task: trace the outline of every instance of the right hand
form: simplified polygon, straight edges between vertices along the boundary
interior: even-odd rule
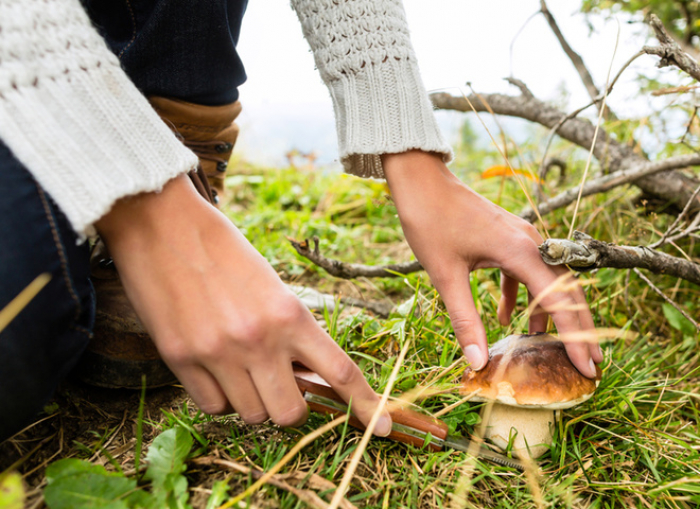
[[[439,292],[449,313],[456,337],[473,369],[480,370],[488,363],[488,355],[486,331],[475,306],[470,287],[470,273],[481,268],[500,268],[502,275],[502,295],[498,310],[499,322],[507,327],[516,304],[518,285],[523,282],[532,298],[539,298],[539,305],[530,317],[530,332],[545,332],[547,323],[547,312],[553,318],[571,361],[583,375],[593,379],[596,375],[596,364],[604,359],[598,343],[567,339],[586,333],[591,339],[596,337],[594,322],[580,287],[567,279],[568,268],[547,266],[537,250],[543,239],[533,226],[489,201],[464,184],[448,170],[439,155],[417,151],[395,154],[384,154],[382,158],[384,169],[407,241]]]
[[[296,360],[319,374],[351,405],[354,414],[367,426],[379,402],[379,397],[369,386],[358,367],[321,327],[293,293],[287,289],[273,269],[230,221],[198,195],[187,176],[180,176],[168,183],[160,193],[146,193],[121,199],[96,225],[114,260],[129,298],[164,360],[202,410],[213,415],[236,411],[247,423],[260,423],[269,418],[281,426],[296,426],[306,421],[307,407],[293,377],[292,364]],[[391,419],[384,409],[374,433],[385,437],[391,430]]]

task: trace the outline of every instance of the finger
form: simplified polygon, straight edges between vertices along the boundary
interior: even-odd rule
[[[229,401],[235,410],[244,421],[249,424],[259,424],[265,422],[268,418],[268,413],[248,372],[244,370],[231,368],[231,363],[227,363],[226,366],[220,366],[214,373]]]
[[[488,360],[487,340],[485,330],[475,306],[469,282],[469,271],[454,275],[449,278],[433,281],[444,302],[450,317],[456,338],[461,346],[465,356],[473,369],[478,371],[484,367]]]
[[[536,305],[531,312],[529,319],[529,328],[528,332],[531,334],[541,332],[546,332],[549,315],[544,311],[540,305]],[[534,298],[530,292],[528,292],[528,301],[531,306]]]
[[[200,366],[195,365],[191,365],[186,367],[169,366],[178,379],[182,384],[196,405],[205,413],[215,415],[231,414],[234,410],[226,395],[216,380],[207,370]]]
[[[380,398],[370,387],[359,368],[335,342],[319,328],[319,334],[313,338],[309,338],[298,344],[297,359],[306,366],[317,373],[330,384],[333,388],[351,407],[351,412],[367,427],[380,402]],[[381,415],[374,428],[374,434],[380,436],[386,436],[391,432],[392,424],[391,418],[387,409],[381,409]]]
[[[509,325],[512,313],[516,305],[519,282],[501,271],[501,296],[497,311],[499,322],[504,327]]]
[[[596,378],[596,369],[590,354],[590,350],[587,343],[567,341],[567,335],[579,334],[583,327],[579,318],[579,311],[582,304],[574,299],[570,287],[570,276],[566,277],[568,270],[563,268],[554,269],[544,265],[537,253],[537,260],[529,264],[522,264],[515,276],[521,279],[544,310],[551,315],[561,338],[564,343],[570,359],[576,368],[585,376],[589,378]],[[557,273],[563,274],[558,278]]]
[[[279,362],[274,365],[269,363],[252,371],[252,379],[272,421],[283,427],[294,427],[302,425],[307,420],[308,408],[296,384],[290,362]]]
[[[576,301],[582,307],[579,311],[579,320],[585,332],[590,330],[591,336],[589,343],[589,348],[591,356],[595,363],[601,363],[604,358],[602,350],[599,343],[592,314],[586,300],[585,294],[582,287],[579,285],[573,296]]]

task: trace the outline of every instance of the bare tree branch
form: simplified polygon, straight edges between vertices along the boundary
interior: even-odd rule
[[[687,280],[700,286],[700,264],[642,246],[619,246],[594,239],[583,232],[575,231],[573,240],[561,239],[548,239],[540,247],[540,252],[545,263],[552,265],[566,264],[578,271],[585,271],[603,267],[618,268],[642,268],[658,274],[664,274]]]
[[[596,105],[600,112],[600,102],[596,99],[600,96],[600,92],[596,86],[590,73],[580,55],[571,47],[558,26],[555,19],[549,10],[544,0],[540,0],[540,9],[547,22],[562,48],[571,61],[579,75],[591,99]],[[605,107],[604,116],[609,118],[614,116],[607,105]]]
[[[504,115],[520,118],[551,128],[557,125],[566,115],[556,108],[536,98],[521,95],[516,97],[503,94],[470,94],[467,98],[453,96],[447,93],[432,93],[431,98],[436,108],[472,112],[469,101],[477,112],[487,112],[486,102],[495,114]],[[637,179],[633,183],[646,193],[683,208],[691,199],[693,192],[700,183],[698,179],[686,175],[678,171],[671,171],[661,174],[653,174]],[[648,159],[637,153],[631,147],[621,144],[608,135],[604,129],[600,129],[593,153],[602,167],[607,169],[610,173],[648,163]],[[590,150],[595,128],[592,123],[585,119],[573,118],[564,122],[559,128],[558,132],[561,137],[585,149]],[[691,206],[691,214],[700,210],[700,204]]]
[[[652,13],[649,17],[649,22],[655,34],[661,45],[656,47],[645,46],[642,50],[646,53],[661,57],[658,67],[676,66],[684,71],[700,82],[700,65],[680,47],[678,43],[669,35],[659,18]]]
[[[538,210],[541,216],[555,210],[566,206],[576,201],[580,190],[582,197],[607,191],[621,185],[629,183],[641,178],[665,171],[696,165],[700,166],[700,154],[687,154],[666,159],[656,162],[641,162],[629,168],[588,181],[583,186],[582,190],[580,185],[570,189],[540,204]],[[537,216],[532,208],[528,207],[518,215],[529,222],[535,222]],[[687,207],[692,206],[693,202],[689,200]],[[700,206],[699,201],[696,206]]]

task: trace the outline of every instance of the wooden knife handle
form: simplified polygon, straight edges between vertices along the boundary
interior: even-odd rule
[[[448,433],[448,426],[442,421],[406,408],[391,410],[390,414],[394,423],[403,425],[422,432],[429,433],[434,437],[445,440]],[[310,393],[331,400],[340,404],[345,405],[344,401],[322,377],[304,367],[295,365],[294,370],[296,382],[303,395]],[[387,438],[421,447],[424,445],[424,439],[419,437],[410,435],[394,429]],[[310,409],[317,412],[335,415],[342,411],[322,404],[308,401]],[[350,415],[349,424],[359,429],[365,429],[364,425],[355,417]],[[428,446],[431,450],[438,451],[442,449],[442,445],[431,441]]]

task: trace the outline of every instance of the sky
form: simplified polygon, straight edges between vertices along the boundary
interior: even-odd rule
[[[426,88],[430,91],[443,90],[459,95],[469,81],[478,92],[518,93],[503,80],[511,74],[524,81],[539,99],[558,100],[566,89],[570,107],[577,107],[589,102],[588,96],[576,72],[541,15],[528,19],[539,10],[539,0],[403,0],[412,40]],[[249,80],[239,89],[243,110],[240,119],[241,133],[236,151],[244,158],[258,164],[281,166],[286,164],[285,153],[293,148],[302,152],[317,151],[320,165],[332,165],[338,158],[335,128],[330,97],[314,66],[313,58],[288,0],[249,0],[238,47]],[[577,11],[581,0],[555,0],[548,4],[561,29],[575,50],[581,54],[597,84],[605,83],[611,63],[614,75],[622,64],[644,44],[646,32],[640,24],[621,19],[595,17],[594,32],[589,27],[585,17]],[[624,116],[626,108],[638,108],[624,99],[634,94],[634,69],[624,75],[609,102],[617,113]],[[448,139],[454,139],[463,115],[453,112],[437,112],[438,121]],[[639,68],[654,68],[650,57],[645,57],[633,65]]]

